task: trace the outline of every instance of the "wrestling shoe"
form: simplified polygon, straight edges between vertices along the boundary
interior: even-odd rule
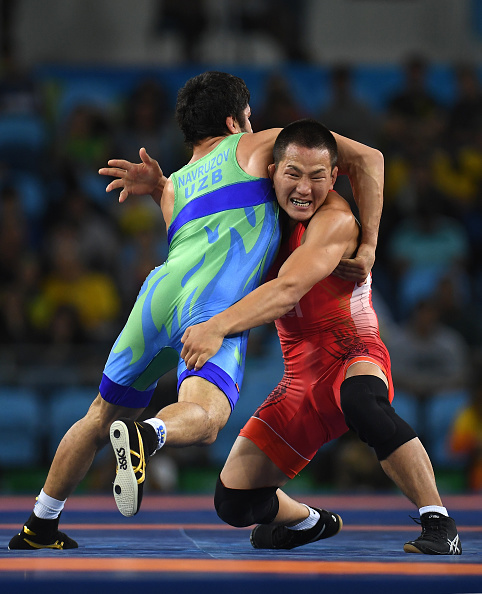
[[[23,550],[52,549],[56,549],[60,550],[78,548],[77,542],[58,530],[59,518],[53,519],[43,519],[39,518],[32,512],[21,532],[13,537],[10,541],[8,547],[9,550]]]
[[[334,513],[324,510],[313,508],[320,513],[320,518],[314,526],[306,530],[291,530],[283,525],[257,525],[252,531],[250,537],[250,541],[253,547],[259,549],[290,549],[311,543],[334,536],[340,531],[343,525],[341,517]]]
[[[146,466],[149,456],[156,451],[157,441],[157,435],[155,430],[151,425],[126,418],[122,418],[112,424],[110,430],[110,439],[117,461],[116,475],[113,486],[113,495],[120,513],[127,517],[134,516],[140,510],[146,473]]]
[[[437,555],[460,555],[462,552],[462,546],[457,531],[455,521],[451,518],[435,512],[428,512],[421,515],[420,522],[416,520],[416,523],[420,523],[422,527],[422,533],[417,539],[405,543],[404,550],[407,553],[415,553]]]

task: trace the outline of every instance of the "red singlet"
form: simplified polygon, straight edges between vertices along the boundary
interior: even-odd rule
[[[393,400],[393,386],[391,376],[389,354],[379,335],[378,320],[371,301],[371,275],[362,287],[331,275],[311,289],[292,310],[276,321],[284,360],[285,371],[282,380],[248,421],[240,433],[255,443],[288,477],[292,478],[306,466],[321,446],[345,433],[347,429],[340,406],[340,388],[349,366],[356,362],[368,362],[377,364],[386,375],[389,385],[389,401]],[[298,222],[288,242],[282,245],[277,259],[270,273],[271,278],[276,277],[282,264],[299,245],[306,227]]]

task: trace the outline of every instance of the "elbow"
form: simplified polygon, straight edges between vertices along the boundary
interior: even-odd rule
[[[372,170],[383,173],[384,169],[384,155],[380,150],[367,146],[363,152],[359,155],[358,160],[358,164],[364,168],[368,166]]]
[[[373,149],[374,151],[373,159],[374,161],[374,166],[382,175],[384,172],[384,156],[382,152],[377,149]]]

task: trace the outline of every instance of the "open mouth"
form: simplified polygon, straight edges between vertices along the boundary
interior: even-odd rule
[[[292,198],[291,197],[290,201],[293,205],[299,208],[307,208],[311,205],[311,201],[308,201]]]

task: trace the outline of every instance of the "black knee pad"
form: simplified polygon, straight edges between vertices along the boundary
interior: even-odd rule
[[[254,524],[270,524],[275,518],[279,509],[279,502],[276,493],[278,487],[270,487],[248,490],[243,490],[226,488],[218,477],[215,491],[214,502],[215,508],[218,515],[223,521],[232,526],[237,527],[245,527]]]
[[[383,380],[375,376],[367,375],[353,376],[343,381],[340,390],[340,402],[347,426],[355,432],[361,439],[374,449],[379,460],[384,460],[399,447],[417,436],[413,429],[402,419],[398,416],[388,400],[388,389]]]

